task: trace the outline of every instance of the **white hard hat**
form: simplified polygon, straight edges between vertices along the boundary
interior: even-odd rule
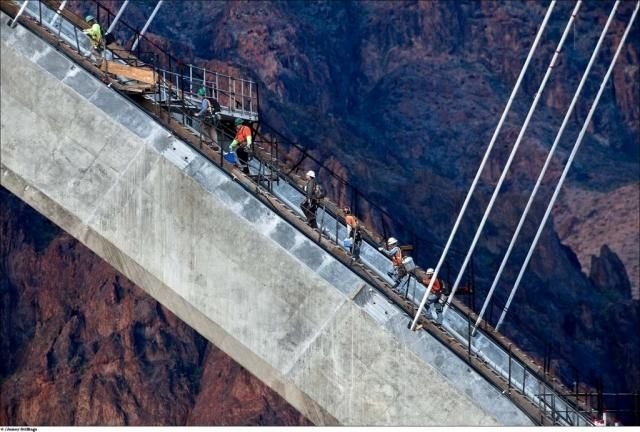
[[[434,270],[433,268],[429,268],[428,270],[427,268],[426,274],[428,275],[432,275],[434,274]]]
[[[315,172],[312,170],[311,170],[307,172],[306,175],[307,176],[312,177],[310,178],[315,178]]]
[[[387,241],[387,242],[389,245],[393,245],[398,243],[398,240],[393,237],[390,237]]]

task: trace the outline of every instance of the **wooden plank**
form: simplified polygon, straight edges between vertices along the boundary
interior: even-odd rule
[[[105,60],[102,65],[102,70],[108,73],[128,78],[148,84],[154,85],[156,81],[156,75],[152,69],[135,67],[126,65],[113,61]]]

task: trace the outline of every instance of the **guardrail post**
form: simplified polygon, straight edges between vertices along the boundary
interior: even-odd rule
[[[181,100],[182,108],[183,120],[183,124],[185,123],[186,119],[186,105],[184,95],[185,91],[184,86],[184,65],[181,65],[179,74],[181,82],[179,87],[181,90]],[[200,123],[200,127],[202,130],[202,125],[203,125],[206,114],[202,116],[204,117]],[[176,76],[176,77],[178,81],[178,76]]]
[[[512,366],[512,344],[509,344],[508,351],[509,360],[508,369],[508,388],[510,392],[511,386]]]
[[[468,334],[467,333],[468,353],[468,358],[470,363],[471,361],[471,351],[472,353],[471,346],[471,340],[472,342],[471,335],[471,320],[469,316],[469,314],[467,314]]]
[[[241,83],[241,109],[244,114],[246,110],[245,109],[244,87],[245,81],[243,78],[240,83]]]
[[[79,44],[77,29],[78,28],[74,26],[74,31],[76,46],[79,55],[80,54],[81,56],[81,52]]]
[[[252,94],[253,82],[251,81],[249,81],[249,110],[252,114],[253,112],[253,98]]]

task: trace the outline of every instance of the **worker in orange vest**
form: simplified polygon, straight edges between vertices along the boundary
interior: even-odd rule
[[[393,272],[389,272],[387,273],[390,277],[394,279],[397,285],[402,278],[406,273],[404,269],[403,262],[403,256],[402,251],[398,245],[398,240],[391,236],[387,241],[384,248],[379,246],[378,250],[392,260]]]
[[[236,147],[238,147],[237,154],[239,164],[245,174],[249,175],[249,167],[248,165],[252,142],[252,132],[250,128],[244,124],[243,120],[237,117],[235,121],[236,131],[236,135],[230,145],[229,149],[232,153]]]
[[[440,301],[442,293],[442,285],[440,281],[436,278],[433,284],[432,289],[426,301],[424,309],[425,313],[430,309],[431,305],[434,305],[436,314],[436,319],[435,321],[438,326],[442,326],[443,313],[443,307]],[[434,274],[434,268],[428,268],[422,282],[426,289],[429,285]]]
[[[357,218],[351,214],[350,208],[346,207],[342,209],[345,215],[345,220],[347,231],[347,238],[351,239],[351,247],[349,248],[352,254],[354,260],[358,260],[359,256],[362,237],[360,230],[360,224]]]

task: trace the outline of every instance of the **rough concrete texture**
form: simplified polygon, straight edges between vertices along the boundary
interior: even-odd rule
[[[171,136],[137,108],[90,76],[38,38],[19,27],[2,31],[1,82],[2,185],[92,249],[285,398],[316,424],[381,425],[460,425],[531,424],[518,409],[460,362],[460,374],[429,364],[429,356],[420,355],[416,340],[403,340],[352,299],[365,283],[278,217],[201,156]],[[494,402],[473,401],[473,382],[480,392]]]

